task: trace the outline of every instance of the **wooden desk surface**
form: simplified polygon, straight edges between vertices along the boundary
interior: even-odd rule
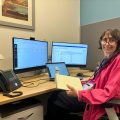
[[[22,91],[23,93],[23,95],[17,97],[11,98],[4,96],[2,95],[4,94],[0,93],[0,105],[2,105],[13,102],[24,99],[31,97],[32,97],[46,93],[48,93],[48,92],[56,90],[56,86],[55,82],[50,81],[46,81],[48,77],[40,76],[42,77],[37,77],[40,79],[37,81],[42,83],[38,85],[38,86],[30,88],[26,87],[22,87],[16,90],[17,91]],[[71,69],[70,74],[73,76],[75,76],[76,73],[79,72],[78,70],[74,70],[76,69],[72,70]],[[90,70],[83,70],[81,71],[81,70],[79,71],[85,73],[86,75],[87,73],[90,74],[88,73],[92,74],[88,71]],[[34,79],[32,78],[33,79],[27,78],[29,79],[25,81],[33,81],[31,80],[35,81],[36,79],[35,77]]]
[[[22,91],[23,93],[23,95],[17,97],[11,98],[4,96],[3,95],[1,92],[0,97],[0,105],[3,105],[8,103],[13,102],[27,98],[35,96],[42,94],[47,93],[56,89],[56,84],[54,82],[48,81],[46,82],[45,82],[36,87],[29,88],[25,87],[20,87],[22,88],[17,89],[17,91]]]

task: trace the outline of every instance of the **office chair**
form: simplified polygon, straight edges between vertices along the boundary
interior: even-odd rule
[[[115,111],[113,106],[111,105],[115,105],[120,106],[120,99],[114,99],[112,100],[108,101],[110,102],[105,103],[105,110],[109,120],[119,120],[120,118],[120,116],[117,115],[120,115],[120,114],[117,114],[116,111]]]
[[[104,106],[105,104],[105,108],[106,114],[102,116],[101,117],[99,120],[120,120],[120,114],[117,114],[116,111],[115,111],[113,106],[111,105],[116,105],[120,106],[120,99],[112,99],[114,100],[110,100],[110,101],[105,103]],[[83,112],[78,112],[80,113],[69,113],[74,116],[76,115],[77,116],[76,119],[73,120],[82,120]]]

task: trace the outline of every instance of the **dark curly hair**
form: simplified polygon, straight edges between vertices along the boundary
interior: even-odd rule
[[[99,42],[99,49],[103,49],[102,48],[101,42],[103,38],[107,32],[111,32],[110,33],[112,37],[117,43],[117,47],[116,51],[120,52],[120,30],[118,29],[106,29],[108,30],[104,31],[100,37]]]

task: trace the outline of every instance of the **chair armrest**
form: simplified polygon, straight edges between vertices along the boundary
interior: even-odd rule
[[[105,105],[114,105],[112,104],[120,106],[120,99],[113,99],[105,103]]]
[[[108,101],[107,104],[113,104],[120,105],[120,99],[115,99]]]
[[[119,117],[118,117],[116,112],[113,106],[114,105],[120,106],[120,99],[113,99],[109,101],[104,104],[105,106],[105,110],[108,116],[109,120],[119,120]]]

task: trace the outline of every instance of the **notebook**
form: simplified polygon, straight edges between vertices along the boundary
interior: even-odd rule
[[[67,84],[68,85],[69,85],[73,87],[77,90],[82,90],[83,89],[80,79],[76,77],[69,76],[57,74],[56,77],[56,84],[58,89],[68,90]]]
[[[46,65],[50,79],[51,80],[55,81],[53,80],[55,80],[56,72],[56,67],[59,68],[59,71],[61,75],[67,75],[68,77],[69,73],[65,63],[63,62],[56,62],[54,63],[47,63]]]

